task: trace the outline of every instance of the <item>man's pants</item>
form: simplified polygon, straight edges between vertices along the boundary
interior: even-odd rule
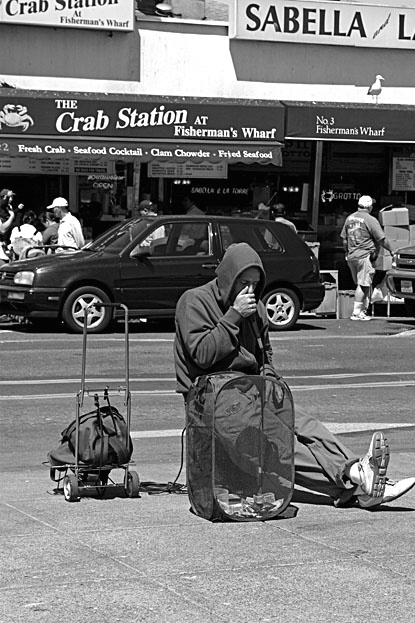
[[[345,471],[358,460],[351,450],[341,443],[323,424],[300,408],[295,407],[295,443],[294,450],[295,472],[295,480],[296,484],[329,496],[339,504],[348,500],[352,495],[357,486],[345,478]]]

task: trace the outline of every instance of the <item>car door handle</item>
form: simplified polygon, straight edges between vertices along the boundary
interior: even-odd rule
[[[202,264],[202,268],[208,269],[217,268],[217,267],[219,264],[219,262],[215,262],[217,263],[210,263]]]

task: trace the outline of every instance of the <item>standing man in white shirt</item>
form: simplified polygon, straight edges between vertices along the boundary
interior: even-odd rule
[[[66,248],[63,248],[62,251],[69,252],[73,250],[81,249],[85,244],[82,228],[81,224],[77,218],[70,212],[68,202],[64,197],[58,197],[53,200],[52,204],[47,207],[47,210],[53,210],[55,216],[60,219],[58,231],[58,245],[63,247],[71,247],[70,249]]]

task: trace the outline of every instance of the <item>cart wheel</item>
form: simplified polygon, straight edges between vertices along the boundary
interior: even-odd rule
[[[127,483],[125,491],[128,497],[133,498],[139,497],[140,482],[138,473],[135,471],[129,471],[127,477]]]
[[[65,476],[63,483],[63,491],[65,500],[71,502],[75,501],[79,501],[79,495],[78,482],[77,478],[74,474],[70,474]]]

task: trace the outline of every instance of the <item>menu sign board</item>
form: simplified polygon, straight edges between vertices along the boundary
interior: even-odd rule
[[[97,173],[106,174],[111,172],[113,168],[113,163],[104,161],[92,161],[87,159],[51,158],[21,157],[23,158],[0,155],[0,172],[40,174],[63,175],[75,174],[76,175],[84,175],[90,173]]]
[[[148,177],[175,178],[227,178],[228,174],[228,166],[226,162],[216,163],[205,162],[199,163],[186,162],[182,163],[172,162],[153,162],[148,163]]]
[[[392,187],[394,191],[415,191],[415,158],[393,158],[393,164]]]

